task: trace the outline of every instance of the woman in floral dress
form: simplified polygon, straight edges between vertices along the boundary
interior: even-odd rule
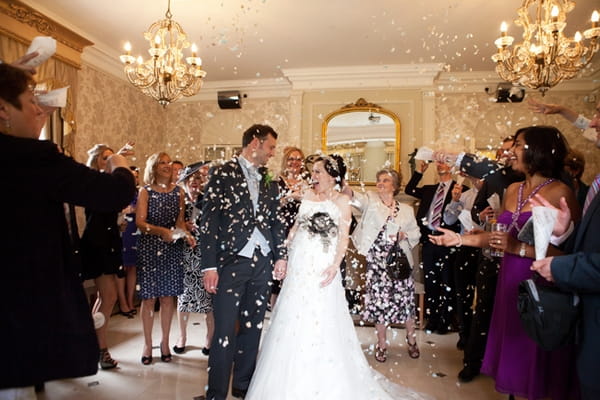
[[[386,273],[386,257],[397,239],[411,266],[413,265],[412,248],[419,242],[420,232],[411,207],[394,199],[400,188],[400,176],[395,170],[386,169],[376,172],[377,191],[363,194],[346,189],[352,196],[352,206],[362,214],[354,233],[352,239],[358,251],[366,257],[367,267],[364,302],[363,319],[375,323],[378,341],[375,353],[376,361],[385,362],[387,349],[386,329],[391,324],[406,324],[408,353],[411,358],[418,358],[420,354],[416,341],[415,328],[416,309],[414,299],[415,289],[412,275],[405,279],[395,280]]]

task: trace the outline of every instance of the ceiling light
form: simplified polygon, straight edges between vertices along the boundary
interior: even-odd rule
[[[120,60],[125,64],[124,70],[129,82],[139,89],[145,94],[155,99],[164,107],[182,97],[194,96],[201,88],[206,73],[202,68],[202,60],[197,55],[197,48],[195,44],[191,44],[191,56],[183,59],[183,50],[190,47],[187,36],[180,25],[172,19],[169,0],[165,19],[153,23],[144,34],[144,38],[150,43],[148,51],[151,57],[145,62],[140,55],[137,59],[131,55],[131,44],[127,41],[124,47],[126,54],[120,56]]]
[[[497,63],[496,71],[504,80],[541,91],[542,95],[549,89],[564,80],[571,79],[588,64],[599,48],[600,29],[598,25],[599,15],[597,11],[592,12],[591,23],[591,28],[586,30],[582,36],[578,31],[572,38],[566,36],[563,32],[566,26],[566,14],[573,10],[575,2],[566,0],[524,0],[522,6],[517,10],[518,18],[514,23],[523,28],[523,42],[512,46],[514,38],[508,35],[508,25],[503,22],[501,26],[501,36],[495,42],[498,52],[491,57]]]

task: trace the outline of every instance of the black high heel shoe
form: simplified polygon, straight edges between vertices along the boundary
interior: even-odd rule
[[[170,363],[172,360],[172,354],[168,353],[170,354],[161,354],[161,360],[166,363]]]
[[[412,339],[416,341],[415,342],[411,344],[408,335],[406,337],[406,342],[408,347],[408,351],[409,357],[415,359],[420,357],[420,352],[415,338]]]
[[[152,364],[153,358],[152,356],[142,356],[141,358],[141,362],[142,364],[147,366]]]
[[[173,346],[173,351],[177,354],[181,354],[185,352],[185,346],[179,347],[176,345]]]
[[[101,369],[106,370],[115,368],[118,364],[118,362],[113,359],[107,349],[108,348],[102,348],[104,349],[100,349],[99,356],[99,362]]]
[[[129,319],[133,319],[135,314],[135,310],[131,310],[127,312],[122,311],[118,313],[123,316],[128,318]]]

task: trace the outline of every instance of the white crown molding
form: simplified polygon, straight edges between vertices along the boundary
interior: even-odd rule
[[[205,81],[202,88],[198,94],[194,96],[181,99],[177,102],[216,101],[217,97],[217,92],[223,90],[237,90],[251,98],[286,98],[290,96],[291,86],[289,82],[283,78],[277,79],[234,80],[220,81]],[[108,74],[118,79],[128,83],[123,69],[123,65],[118,58],[110,55],[95,46],[86,49],[83,54],[82,59],[84,63],[90,67]]]
[[[275,79],[238,80],[216,81],[208,81],[204,83],[202,88],[199,93],[194,96],[181,98],[178,102],[217,101],[217,92],[225,90],[239,90],[242,95],[250,99],[269,98],[289,98],[291,95],[291,86],[289,82],[283,78]]]
[[[294,69],[281,69],[285,76],[292,84],[293,90],[313,90],[347,88],[419,88],[432,86],[436,77],[443,69],[443,63],[433,64],[404,64],[351,66],[345,67],[304,68]]]
[[[457,72],[443,72],[443,64],[422,64],[400,65],[396,64],[387,66],[375,65],[341,67],[282,69],[285,78],[244,80],[206,81],[198,94],[188,98],[181,98],[179,102],[216,101],[218,90],[237,90],[251,98],[288,98],[293,90],[306,91],[328,89],[363,89],[386,88],[400,89],[407,88],[417,88],[438,93],[463,93],[484,92],[486,87],[493,88],[503,80],[493,71]],[[82,55],[82,62],[93,68],[109,74],[120,80],[127,82],[123,69],[123,65],[117,57],[97,45],[85,49]],[[600,68],[593,73],[586,76],[563,82],[551,89],[549,93],[567,91],[590,92],[600,89]],[[532,88],[526,91],[533,92]]]
[[[499,77],[495,71],[480,71],[478,72],[441,72],[435,83],[435,90],[439,93],[456,93],[483,92],[487,88],[494,88],[499,83],[504,81]],[[592,74],[585,76],[565,81],[550,89],[548,93],[555,92],[577,91],[582,92],[590,92],[600,88],[600,69]],[[535,92],[533,89],[525,88],[529,92]]]
[[[110,75],[120,80],[127,81],[123,69],[123,65],[117,57],[113,57],[109,52],[103,50],[97,44],[91,47],[85,48],[82,54],[82,62],[87,65]]]

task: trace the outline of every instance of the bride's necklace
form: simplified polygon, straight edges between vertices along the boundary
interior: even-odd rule
[[[321,192],[317,194],[317,196],[321,201],[330,200],[333,198],[334,190],[332,189],[328,189],[325,191]]]

